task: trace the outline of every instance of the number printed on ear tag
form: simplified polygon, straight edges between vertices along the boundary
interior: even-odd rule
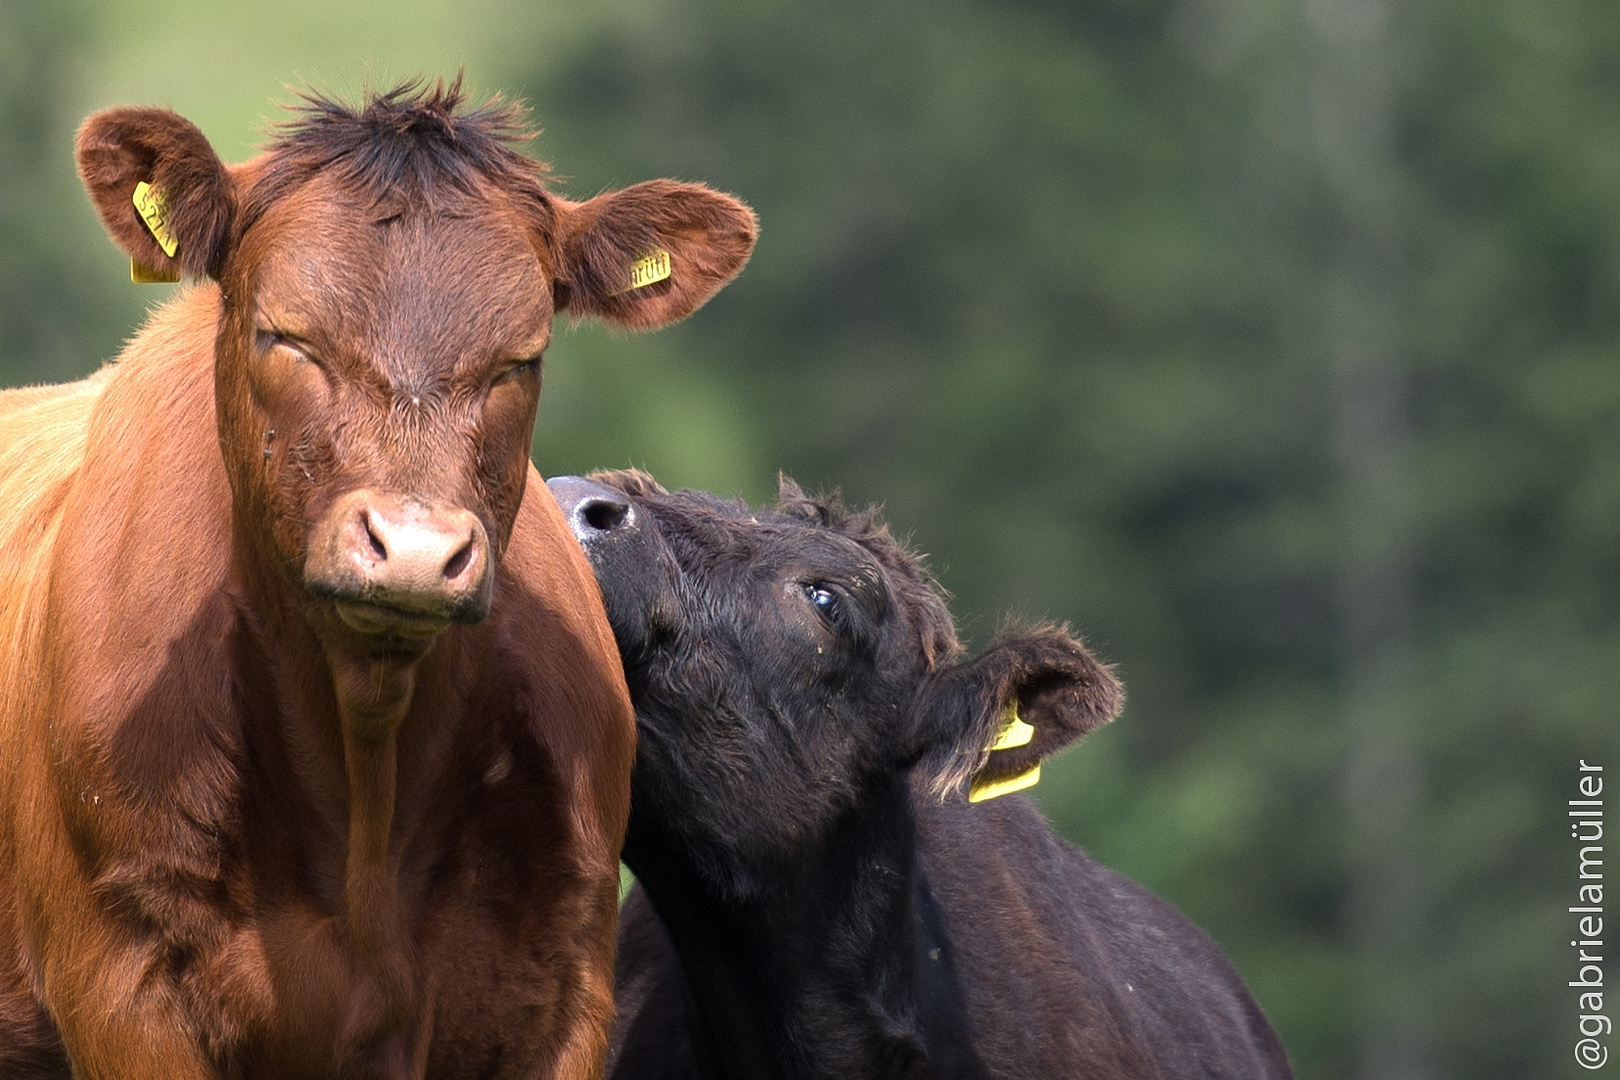
[[[167,256],[173,258],[178,248],[178,241],[168,225],[168,200],[164,192],[142,180],[135,185],[132,201],[151,233]]]
[[[645,287],[670,277],[672,270],[670,253],[666,250],[658,249],[634,262],[630,269],[630,283],[625,291],[629,291]]]

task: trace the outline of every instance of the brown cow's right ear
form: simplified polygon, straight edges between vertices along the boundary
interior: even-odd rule
[[[114,240],[135,262],[162,274],[218,277],[233,210],[230,182],[225,168],[200,129],[173,111],[153,108],[114,108],[94,114],[81,127],[75,145],[79,172],[100,217]],[[145,183],[148,211],[156,217],[152,225],[134,203],[137,185]],[[174,252],[166,252],[158,235],[165,235]]]

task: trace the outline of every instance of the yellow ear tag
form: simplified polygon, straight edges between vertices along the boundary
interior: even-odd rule
[[[974,803],[984,801],[1034,786],[1039,782],[1041,769],[1039,761],[1029,771],[1010,778],[994,781],[975,780],[970,789],[969,801]]]
[[[178,241],[170,229],[168,222],[168,204],[166,194],[144,181],[135,184],[132,202],[166,256],[173,258],[178,248]]]
[[[137,284],[160,283],[171,283],[180,281],[180,275],[172,270],[152,268],[131,258],[130,263],[130,277],[132,282]]]
[[[970,787],[969,802],[981,802],[1034,786],[1040,779],[1040,763],[1038,760],[1028,771],[1015,776],[999,780],[976,779]],[[1033,739],[1035,729],[1018,716],[1016,699],[1010,701],[1002,714],[1002,724],[989,749],[993,752],[1025,746]]]
[[[624,291],[639,289],[669,278],[672,272],[670,252],[658,249],[634,262],[630,268],[630,283]]]
[[[1025,746],[1032,740],[1035,730],[1032,726],[1021,720],[1017,711],[1017,703],[1015,699],[1010,701],[1002,714],[1002,725],[996,738],[989,748],[991,752]]]

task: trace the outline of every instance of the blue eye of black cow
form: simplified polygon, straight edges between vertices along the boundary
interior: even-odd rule
[[[840,598],[836,593],[824,586],[814,583],[805,583],[803,587],[807,598],[820,616],[830,625],[836,626],[842,620],[842,607]]]

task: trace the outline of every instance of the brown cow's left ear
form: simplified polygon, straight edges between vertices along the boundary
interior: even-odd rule
[[[561,247],[556,306],[580,316],[593,316],[630,329],[651,329],[679,320],[694,311],[739,273],[752,251],[758,230],[755,214],[739,200],[700,185],[655,179],[578,203],[556,200]]]
[[[1042,759],[1113,719],[1123,705],[1123,689],[1108,668],[1093,658],[1080,641],[1059,627],[1042,627],[1005,636],[978,657],[938,670],[920,695],[912,716],[920,754],[918,765],[930,786],[943,796],[972,780],[971,794],[978,799],[1026,785]]]
[[[135,262],[161,275],[218,276],[234,206],[226,170],[200,129],[172,111],[153,108],[113,108],[92,115],[80,129],[75,145],[79,172],[100,217],[114,240]]]

